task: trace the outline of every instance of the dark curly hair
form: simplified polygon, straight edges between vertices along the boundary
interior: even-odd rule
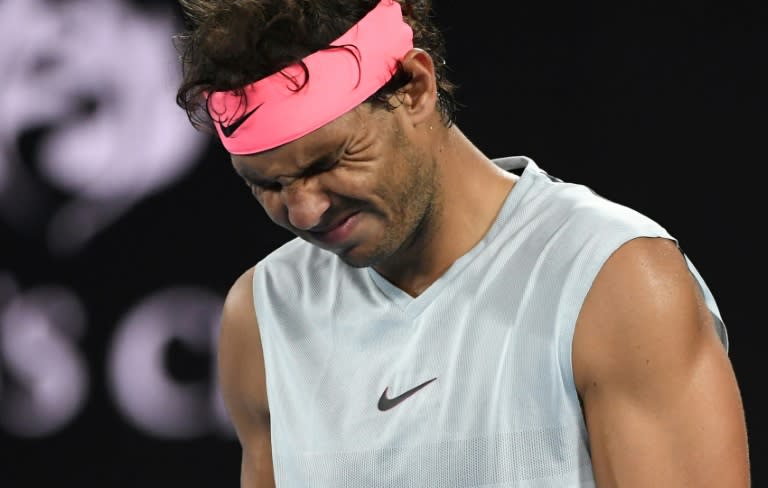
[[[302,59],[313,52],[328,48],[329,44],[348,30],[378,4],[379,0],[179,0],[186,24],[186,30],[174,36],[174,43],[181,60],[183,78],[177,93],[176,103],[185,110],[195,128],[211,131],[211,118],[204,93],[215,91],[233,91],[245,97],[243,88],[247,85],[297,63],[305,69]],[[430,0],[397,0],[401,5],[405,19],[414,32],[414,45],[427,51],[434,58],[438,93],[438,108],[443,122],[447,127],[454,123],[457,103],[453,95],[456,86],[446,79],[445,47],[442,34],[433,21]],[[391,110],[395,108],[387,100],[410,81],[410,76],[399,66],[392,79],[366,101]]]

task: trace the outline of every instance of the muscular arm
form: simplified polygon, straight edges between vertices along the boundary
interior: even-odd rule
[[[673,242],[665,239],[639,238],[626,243],[609,259],[598,275],[586,299],[577,323],[573,347],[574,376],[583,402],[597,484],[601,488],[665,487],[730,488],[750,486],[746,427],[739,389],[728,357],[714,330],[711,317],[680,253]]]
[[[222,316],[218,353],[218,373],[224,401],[242,448],[241,487],[246,488],[261,488],[274,487],[270,431],[263,352],[253,303],[252,286],[253,269],[242,275],[231,288],[226,298]]]

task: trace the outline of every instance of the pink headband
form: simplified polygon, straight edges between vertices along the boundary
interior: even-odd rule
[[[375,8],[331,45],[339,48],[318,51],[303,59],[309,73],[309,81],[300,91],[295,88],[304,84],[305,74],[300,65],[295,64],[245,87],[246,103],[234,92],[213,92],[208,98],[208,107],[223,146],[232,154],[250,154],[264,151],[295,140],[337,118],[363,102],[391,79],[398,62],[413,45],[413,34],[409,25],[404,22],[400,5],[395,0],[381,0]]]

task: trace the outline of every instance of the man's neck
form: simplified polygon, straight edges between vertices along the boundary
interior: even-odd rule
[[[411,296],[417,297],[448,270],[455,261],[468,252],[483,239],[492,226],[511,189],[517,180],[516,176],[499,168],[477,148],[455,126],[450,129],[437,148],[435,156],[439,167],[439,192],[411,242],[407,242],[399,251],[384,263],[375,267],[376,271]]]

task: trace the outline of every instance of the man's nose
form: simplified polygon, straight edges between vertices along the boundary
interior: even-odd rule
[[[326,192],[323,191],[316,178],[305,178],[296,180],[283,187],[282,192],[283,203],[286,207],[290,224],[294,227],[301,230],[308,230],[313,228],[320,224],[323,216],[330,206],[330,199]]]

